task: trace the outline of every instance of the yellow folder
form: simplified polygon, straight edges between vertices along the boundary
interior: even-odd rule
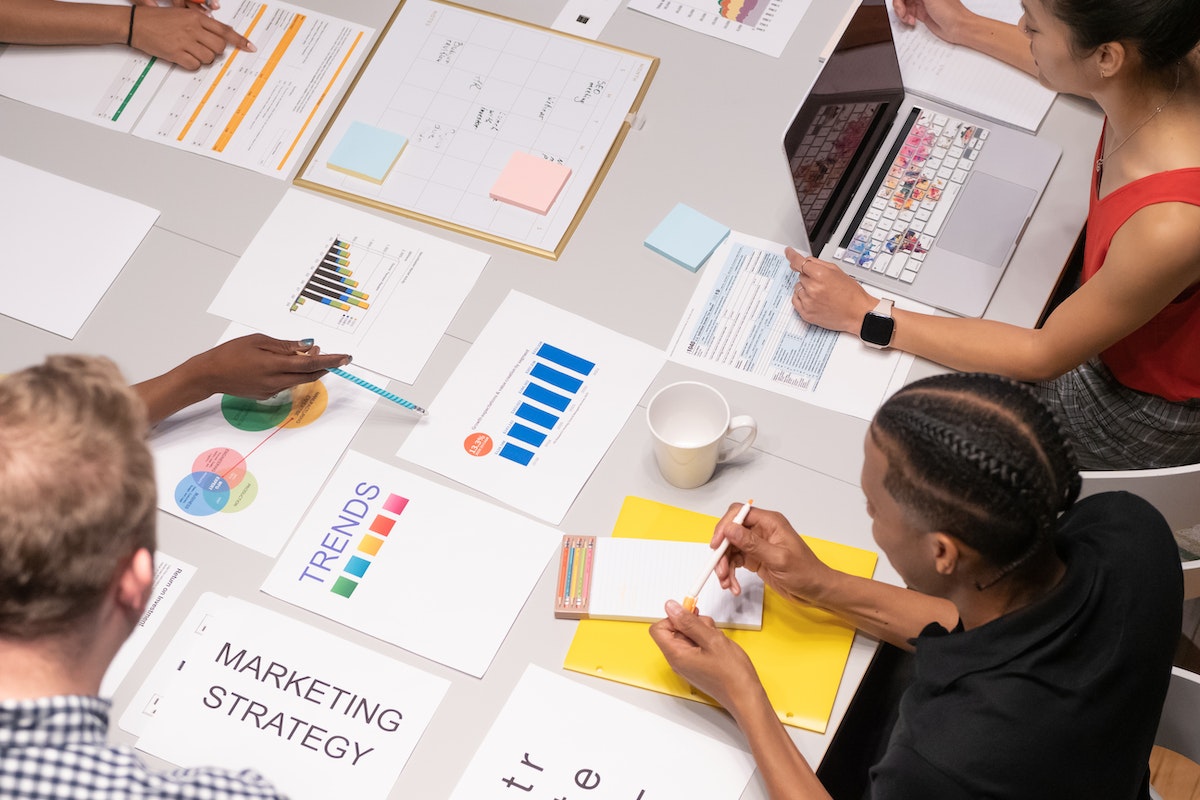
[[[758,672],[774,709],[784,724],[824,733],[853,640],[854,628],[828,612],[787,601],[767,587],[764,602],[763,626],[760,631],[730,630],[725,633],[745,649]],[[581,620],[563,665],[567,669],[714,705],[715,701],[694,689],[672,671],[650,637],[646,623],[599,620]],[[718,518],[636,497],[626,497],[612,536],[690,541],[709,541]],[[823,562],[840,570],[865,577],[872,576],[877,559],[876,553],[815,538],[803,538]]]

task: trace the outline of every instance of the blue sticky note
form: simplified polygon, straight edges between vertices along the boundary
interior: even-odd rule
[[[684,267],[695,272],[730,233],[730,228],[713,220],[684,204],[680,203],[666,216],[644,241],[645,246]]]
[[[355,120],[343,135],[327,163],[329,168],[379,184],[383,182],[409,140],[405,136],[356,121]]]

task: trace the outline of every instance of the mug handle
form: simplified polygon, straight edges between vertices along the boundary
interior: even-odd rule
[[[748,432],[742,440],[736,442],[730,447],[719,452],[717,463],[723,463],[736,458],[746,452],[754,442],[757,434],[757,423],[752,417],[745,415],[740,415],[732,418],[726,433],[727,438],[735,431],[745,428]]]

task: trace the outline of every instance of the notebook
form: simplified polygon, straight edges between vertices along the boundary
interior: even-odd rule
[[[981,317],[1062,153],[1057,145],[905,91],[884,0],[863,0],[785,133],[783,143],[811,252],[836,264],[861,282],[964,316]]]

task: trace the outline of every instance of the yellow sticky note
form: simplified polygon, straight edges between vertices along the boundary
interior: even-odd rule
[[[725,633],[745,649],[759,674],[774,709],[784,724],[824,733],[854,637],[854,628],[828,612],[788,602],[768,588],[765,595],[762,630],[730,630]],[[714,705],[714,700],[692,689],[688,683],[673,672],[650,637],[646,623],[593,620],[581,620],[563,665],[571,670]],[[626,497],[612,536],[708,542],[718,518],[640,498]],[[869,578],[873,573],[877,560],[876,553],[816,538],[803,537],[819,558],[839,570]]]

